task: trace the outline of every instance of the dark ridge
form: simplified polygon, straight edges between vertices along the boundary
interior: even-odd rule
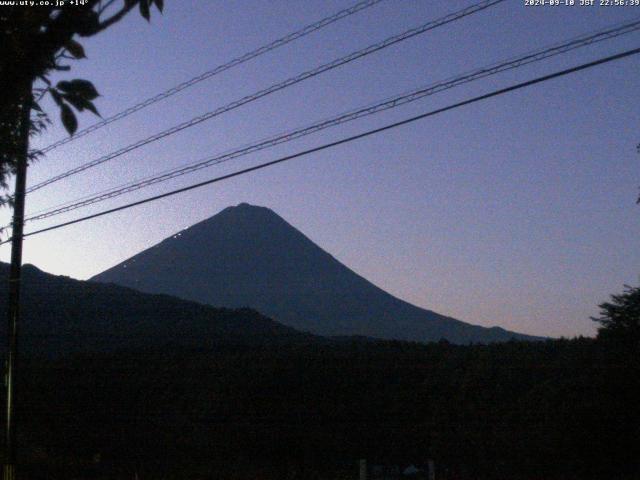
[[[270,345],[322,343],[328,340],[284,326],[249,308],[233,309],[217,308],[165,295],[148,294],[117,285],[78,281],[67,277],[48,274],[30,264],[23,267],[23,284],[21,301],[22,317],[20,325],[20,352],[30,355],[37,354],[56,356],[88,352],[92,353],[147,349],[165,350],[179,348],[213,349],[227,345]],[[0,290],[7,292],[8,265],[0,262]],[[0,297],[0,311],[6,312],[6,294]],[[0,322],[0,336],[6,336],[6,322]],[[3,341],[0,349],[4,352],[6,345]]]

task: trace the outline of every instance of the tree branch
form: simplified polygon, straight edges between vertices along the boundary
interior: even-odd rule
[[[101,22],[92,34],[94,35],[109,27],[114,24],[118,22],[132,10],[136,6],[138,2],[127,4],[125,1],[125,6],[117,13],[113,15],[105,21]]]

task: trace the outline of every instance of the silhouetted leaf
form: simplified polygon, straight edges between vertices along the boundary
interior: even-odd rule
[[[86,58],[85,52],[83,46],[75,40],[71,40],[64,46],[67,50],[73,57],[77,59]]]
[[[56,89],[52,88],[50,90],[51,95],[53,99],[56,103],[57,105],[62,106],[63,102],[62,98],[60,94]]]
[[[55,86],[59,89],[63,91],[68,92],[72,91],[72,89],[71,85],[69,81],[61,81]]]
[[[159,11],[162,12],[163,12],[164,4],[164,0],[155,0],[155,4]]]
[[[86,100],[87,103],[86,104],[85,108],[89,110],[97,116],[101,117],[101,116],[99,112],[93,103],[92,101]]]
[[[69,103],[75,107],[78,111],[82,111],[86,109],[94,113],[95,115],[100,116],[95,106],[91,101],[79,96],[71,94],[66,94],[62,97]]]
[[[81,97],[69,94],[67,94],[63,95],[63,97],[68,103],[75,107],[77,111],[82,111],[86,108],[85,104],[86,100]]]
[[[79,35],[84,36],[89,36],[95,34],[98,30],[100,26],[99,16],[96,11],[90,10],[85,10],[84,15],[79,19],[77,24],[76,31]]]
[[[61,104],[61,119],[64,126],[67,131],[70,135],[73,135],[77,129],[78,124],[75,115],[71,109],[67,104]]]
[[[150,21],[150,19],[149,0],[140,0],[140,5],[139,3],[140,11],[141,15],[148,21]]]
[[[57,84],[57,88],[67,93],[70,93],[79,96],[88,100],[92,100],[98,97],[99,94],[91,82],[86,80],[79,79],[75,79],[70,81],[62,81]]]

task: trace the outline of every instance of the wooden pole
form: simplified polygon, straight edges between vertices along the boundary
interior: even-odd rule
[[[14,203],[12,228],[11,251],[11,260],[9,280],[8,321],[8,348],[5,373],[6,403],[5,462],[3,472],[3,480],[16,480],[16,438],[15,399],[18,347],[17,341],[20,316],[20,301],[23,231],[25,204],[25,195],[29,140],[31,101],[32,103],[31,84],[27,92],[24,96],[22,103],[22,116],[20,124],[20,140],[22,144],[16,160]]]

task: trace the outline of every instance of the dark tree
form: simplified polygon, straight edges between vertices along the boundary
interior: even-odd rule
[[[94,36],[118,22],[132,10],[138,8],[142,16],[149,21],[150,7],[154,5],[162,12],[163,0],[86,0],[83,5],[66,4],[55,6],[56,1],[47,6],[0,6],[0,139],[0,189],[7,189],[7,177],[15,171],[17,158],[21,158],[28,149],[28,137],[46,128],[50,121],[48,115],[40,107],[39,102],[45,94],[50,94],[60,109],[61,121],[69,133],[73,134],[77,128],[77,121],[74,111],[88,110],[96,114],[97,110],[92,102],[99,94],[91,82],[80,79],[59,82],[54,86],[49,79],[50,72],[71,70],[68,61],[85,58],[84,48],[77,39]],[[37,152],[29,152],[28,159],[32,160],[37,157]]]
[[[601,325],[598,331],[598,338],[604,340],[609,340],[626,345],[631,346],[635,349],[640,348],[640,287],[631,287],[626,284],[624,293],[611,296],[611,301],[599,305],[601,310],[600,317],[592,319]]]

